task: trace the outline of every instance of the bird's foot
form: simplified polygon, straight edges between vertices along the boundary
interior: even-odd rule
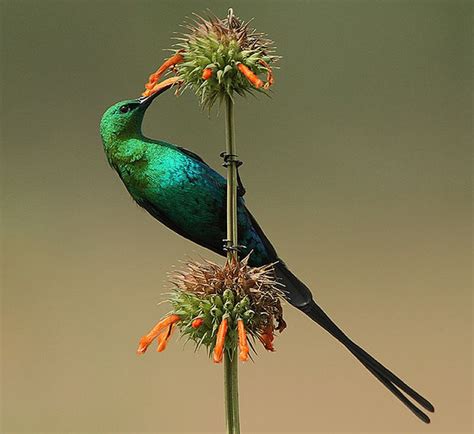
[[[232,163],[234,163],[237,170],[238,191],[238,195],[242,197],[246,194],[246,190],[242,183],[238,169],[243,163],[243,162],[237,159],[237,155],[233,154],[230,154],[225,151],[224,151],[220,153],[220,157],[223,158],[224,162],[222,165],[225,167],[229,167]]]
[[[237,168],[241,166],[244,163],[236,158],[238,157],[238,156],[234,154],[230,154],[224,151],[220,153],[220,157],[223,158],[224,163],[223,164],[224,167],[228,167],[231,163],[235,163],[235,164]]]
[[[233,244],[231,240],[229,239],[224,239],[222,240],[224,244],[223,246],[223,250],[227,252],[235,252],[239,253],[244,249],[246,249],[246,246],[244,245]]]

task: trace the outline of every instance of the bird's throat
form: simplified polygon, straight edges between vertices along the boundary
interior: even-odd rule
[[[110,164],[118,170],[124,168],[124,166],[143,166],[147,160],[147,148],[148,144],[143,137],[123,138],[113,141],[110,145],[106,147],[106,153]]]

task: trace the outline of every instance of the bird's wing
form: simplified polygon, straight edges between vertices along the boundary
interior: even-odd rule
[[[180,146],[176,146],[176,147],[179,151],[196,160],[204,164],[209,167],[209,165],[197,154],[185,148]]]
[[[242,197],[245,195],[246,191],[245,187],[243,185],[240,175],[239,169],[237,167],[237,171],[238,193],[239,196]]]
[[[197,161],[198,161],[209,167],[210,167],[199,155],[185,148],[180,146],[176,146],[177,149],[181,152]],[[246,191],[245,187],[243,185],[238,168],[237,169],[238,193],[238,195],[242,197],[245,195]]]
[[[142,198],[136,202],[147,211],[155,218],[170,229],[176,233],[191,241],[196,242],[202,246],[218,254],[222,255],[222,245],[218,247],[214,244],[203,239],[196,241],[194,236],[178,225],[165,213],[157,208],[153,203],[145,199]]]
[[[275,249],[256,220],[246,206],[245,208],[246,212],[250,220],[253,230],[255,231],[262,243],[266,254],[265,263],[271,262],[275,262],[279,260],[277,253]]]
[[[251,227],[247,228],[247,232],[252,232],[257,235],[257,237],[264,247],[265,254],[255,251],[256,244],[254,247],[254,252],[250,259],[250,263],[258,263],[259,265],[278,260],[277,252],[267,237],[254,217],[247,208],[243,199],[239,199],[243,202],[239,206],[239,208],[243,207],[250,221]],[[196,160],[204,164],[210,168],[210,166],[197,154],[185,148],[178,146],[178,150]],[[205,247],[219,254],[223,255],[222,244],[207,244]],[[238,169],[237,168],[238,191],[239,196],[242,197],[246,191],[241,180]],[[259,244],[257,240],[257,245]]]
[[[199,177],[195,180],[216,186],[209,189],[210,196],[216,195],[215,200],[221,205],[214,211],[214,215],[216,226],[219,230],[211,236],[209,231],[195,233],[191,228],[185,228],[181,225],[177,224],[173,216],[167,215],[166,211],[157,206],[153,201],[142,196],[134,198],[139,205],[150,213],[153,217],[178,234],[220,255],[225,255],[223,248],[224,243],[223,240],[226,236],[225,203],[225,179],[210,168],[208,170],[201,172]],[[246,254],[253,250],[249,263],[250,265],[258,266],[273,262],[278,260],[277,254],[274,248],[255,219],[247,208],[242,198],[239,198],[238,212],[239,236],[239,240],[245,247],[241,254]]]

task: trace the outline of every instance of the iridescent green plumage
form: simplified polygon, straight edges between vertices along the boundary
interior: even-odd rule
[[[192,152],[171,144],[146,138],[141,131],[141,122],[146,109],[137,99],[113,105],[104,115],[101,125],[101,134],[109,163],[117,172],[135,201],[156,218],[179,234],[222,255],[223,240],[226,235],[225,205],[226,201],[226,180]],[[243,199],[239,197],[239,209],[238,216],[240,243],[246,247],[244,254],[252,251],[251,265],[263,265],[278,260],[276,253],[246,208]],[[130,111],[126,113],[119,112],[122,106],[130,106]]]

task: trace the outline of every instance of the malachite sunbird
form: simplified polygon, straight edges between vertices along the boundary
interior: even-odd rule
[[[148,138],[142,134],[142,121],[147,109],[156,97],[171,86],[170,84],[150,96],[119,102],[107,109],[101,120],[100,132],[108,161],[115,170],[136,203],[173,231],[190,240],[219,254],[224,255],[223,240],[226,236],[226,179],[210,167],[196,154],[184,148],[165,142]],[[248,265],[257,266],[276,262],[275,273],[282,283],[287,300],[321,326],[345,346],[379,381],[424,422],[430,423],[429,417],[408,398],[431,412],[435,411],[433,405],[351,340],[346,335],[315,302],[308,287],[293,274],[279,257],[275,249],[245,205],[242,190],[238,202],[238,224],[239,244],[244,246],[242,254],[252,252]]]

